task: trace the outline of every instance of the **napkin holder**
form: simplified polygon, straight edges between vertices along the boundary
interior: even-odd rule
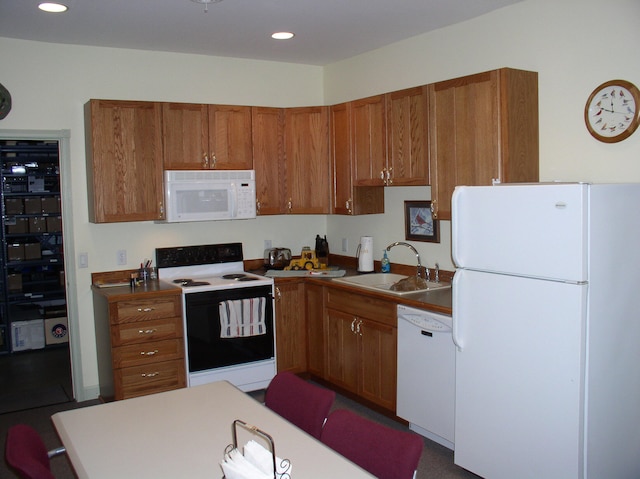
[[[232,436],[233,442],[225,448],[225,454],[229,453],[234,449],[238,449],[238,426],[264,439],[268,443],[273,463],[274,479],[291,479],[289,472],[291,465],[289,459],[283,459],[280,465],[284,472],[278,472],[276,465],[276,460],[275,445],[272,437],[268,434],[255,426],[238,419],[233,421]]]

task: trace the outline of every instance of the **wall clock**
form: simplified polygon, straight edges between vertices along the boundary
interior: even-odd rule
[[[11,96],[8,90],[0,83],[0,120],[4,119],[9,113],[11,109],[12,104],[11,100]]]
[[[638,127],[640,123],[640,112],[638,108],[640,104],[640,90],[633,84],[624,80],[613,80],[602,84],[595,89],[586,102],[584,115],[587,128],[593,137],[603,142],[612,143],[621,141],[629,137]]]

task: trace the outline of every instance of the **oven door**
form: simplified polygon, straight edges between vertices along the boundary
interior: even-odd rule
[[[274,340],[273,301],[272,286],[259,286],[189,293],[185,294],[185,319],[186,329],[185,334],[189,373],[242,364],[274,358],[275,345]],[[265,319],[266,333],[257,335],[231,338],[221,336],[220,304],[225,301],[265,298]]]

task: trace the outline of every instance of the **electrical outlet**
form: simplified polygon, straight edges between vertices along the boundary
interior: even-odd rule
[[[84,252],[85,253],[80,253],[78,257],[78,267],[81,268],[87,268],[88,266],[88,253]]]
[[[120,265],[126,265],[127,263],[127,254],[126,250],[118,250],[117,253],[117,264]]]
[[[348,250],[348,239],[346,238],[342,238],[342,252],[347,252]]]
[[[272,248],[272,240],[264,240],[264,250]]]

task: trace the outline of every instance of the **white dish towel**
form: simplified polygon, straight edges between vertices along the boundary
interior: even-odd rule
[[[266,298],[262,297],[244,299],[223,301],[219,305],[220,327],[220,338],[230,338],[247,337],[266,334],[266,324],[265,320],[266,302]]]

